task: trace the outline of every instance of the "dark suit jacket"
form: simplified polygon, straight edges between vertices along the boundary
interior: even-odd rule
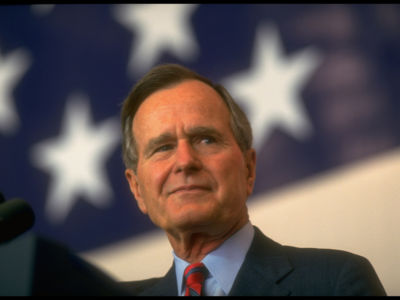
[[[280,245],[267,237],[255,226],[255,235],[249,250],[236,278],[229,295],[233,296],[240,295],[263,295],[267,296],[280,295],[286,296],[291,295],[325,296],[332,295],[387,295],[378,277],[369,261],[364,257],[339,250],[304,248],[300,248]],[[177,287],[174,264],[164,277],[130,282],[121,283],[136,295],[154,295],[177,296]]]

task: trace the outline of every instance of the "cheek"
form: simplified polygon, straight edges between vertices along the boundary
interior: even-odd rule
[[[151,198],[153,201],[158,198],[162,195],[164,186],[166,181],[168,177],[168,169],[165,165],[158,163],[154,163],[150,164],[144,165],[139,169],[138,167],[138,173],[143,193],[143,196],[147,199]]]
[[[220,186],[221,192],[227,193],[235,195],[239,197],[243,197],[247,196],[247,170],[241,152],[230,156],[224,159],[220,158],[216,158],[216,163],[214,166],[215,173]],[[231,166],[235,166],[234,168]]]

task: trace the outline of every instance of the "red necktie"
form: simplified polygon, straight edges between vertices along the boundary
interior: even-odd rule
[[[184,274],[184,282],[186,286],[185,291],[185,296],[201,296],[202,294],[202,288],[206,275],[207,270],[203,263],[199,262],[190,265],[185,269]]]

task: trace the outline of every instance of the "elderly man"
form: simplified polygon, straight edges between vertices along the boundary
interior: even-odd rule
[[[250,223],[246,203],[247,198],[252,192],[255,180],[256,153],[252,147],[251,127],[245,115],[223,87],[184,67],[172,63],[153,68],[139,81],[125,100],[122,110],[123,144],[123,155],[126,168],[125,174],[140,211],[149,216],[153,223],[165,231],[173,250],[174,264],[164,277],[124,283],[135,295],[386,295],[384,290],[371,264],[363,257],[339,250],[305,249],[281,245],[265,236],[259,229]]]

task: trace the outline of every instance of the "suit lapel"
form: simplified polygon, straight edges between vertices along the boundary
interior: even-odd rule
[[[230,293],[230,295],[263,295],[268,296],[289,295],[290,291],[284,289],[279,286],[278,281],[292,270],[292,268],[286,256],[283,255],[280,249],[282,246],[268,238],[255,226],[255,235],[253,241],[247,254],[244,262],[236,278]]]

